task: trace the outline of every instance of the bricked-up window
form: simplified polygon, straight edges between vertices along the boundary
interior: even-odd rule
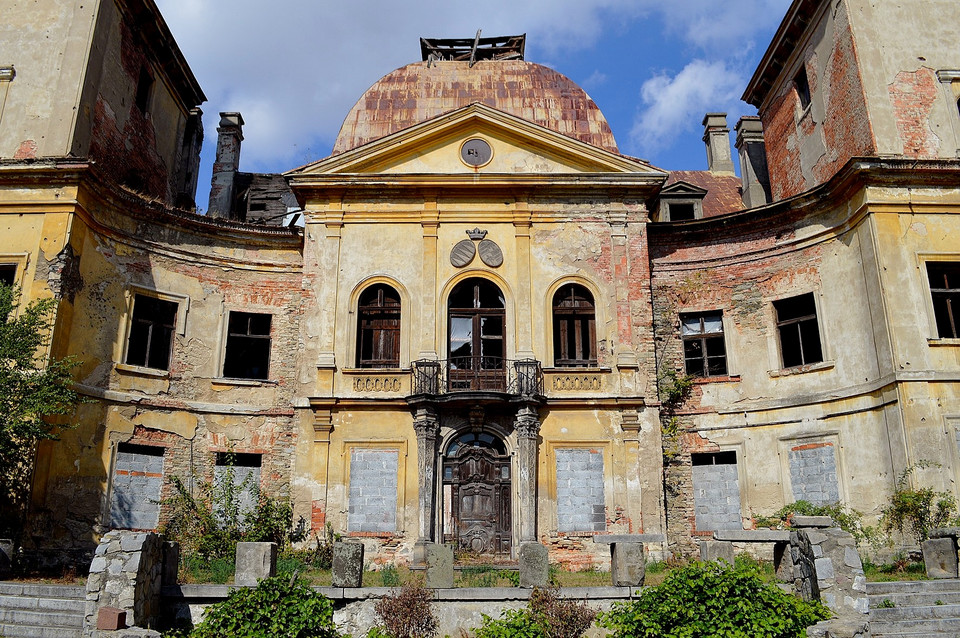
[[[399,368],[400,347],[401,301],[396,289],[384,284],[376,284],[363,291],[359,299],[358,320],[357,366],[361,368]]]
[[[602,532],[606,530],[606,514],[604,490],[603,455],[600,449],[557,449],[555,453],[556,461],[558,532]]]
[[[811,97],[809,82],[805,66],[801,66],[800,70],[794,79],[795,85],[802,110],[805,109],[810,105]]]
[[[224,356],[223,376],[229,378],[265,380],[269,378],[269,368],[271,345],[270,337],[272,316],[268,314],[233,311],[229,313],[227,338]]]
[[[960,263],[950,262],[928,262],[926,266],[933,304],[938,336],[940,338],[960,338]]]
[[[691,453],[695,514],[696,531],[707,531],[737,529],[742,528],[736,451],[721,451],[706,453]]]
[[[241,514],[253,511],[256,507],[259,498],[262,458],[262,454],[225,452],[217,452],[214,470],[214,485],[220,487],[226,480],[230,479],[234,492],[235,501]]]
[[[398,479],[399,455],[398,450],[366,449],[356,448],[351,450],[347,527],[349,532],[389,533],[397,530]]]
[[[555,365],[559,367],[584,367],[597,365],[595,315],[593,296],[585,287],[577,284],[566,284],[555,293],[553,301],[553,320]]]
[[[137,294],[135,297],[125,364],[164,370],[169,370],[169,366],[178,307],[178,303],[146,295]]]
[[[680,315],[681,325],[681,334],[684,347],[685,369],[688,375],[703,377],[726,375],[727,369],[725,345],[723,331],[722,313],[718,311],[702,313],[685,313]]]
[[[164,447],[118,443],[110,501],[110,525],[115,528],[152,530],[157,527],[159,520],[159,502],[163,480]]]
[[[773,302],[776,313],[782,363],[784,369],[823,361],[823,356],[818,325],[815,300],[813,293],[807,293],[802,295]]]
[[[0,264],[0,282],[8,286],[13,286],[15,282],[17,267],[15,264]]]

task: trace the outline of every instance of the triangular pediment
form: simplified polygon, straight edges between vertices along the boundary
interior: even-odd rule
[[[691,198],[692,197],[702,198],[706,195],[708,191],[700,187],[684,181],[678,180],[662,189],[660,194],[662,198],[679,197]]]
[[[666,176],[665,172],[639,160],[612,153],[479,103],[475,103],[413,126],[338,155],[332,156],[289,172],[288,176],[302,177],[338,174],[512,174],[639,173],[651,176]]]

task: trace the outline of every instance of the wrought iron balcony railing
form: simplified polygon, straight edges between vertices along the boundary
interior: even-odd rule
[[[444,360],[419,360],[412,362],[412,394],[444,394],[483,391],[532,396],[543,394],[543,372],[539,361],[533,359],[511,360],[495,357],[470,356],[472,357],[455,357]]]

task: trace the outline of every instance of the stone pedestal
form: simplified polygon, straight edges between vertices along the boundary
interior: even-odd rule
[[[610,544],[611,554],[611,565],[612,585],[617,586],[623,586],[638,587],[643,585],[645,574],[645,557],[643,543],[637,542],[623,542]]]
[[[332,568],[332,587],[354,588],[361,587],[363,570],[364,546],[360,543],[336,542],[333,547]]]
[[[159,621],[163,550],[161,538],[158,534],[116,530],[105,534],[96,550],[90,566],[86,589],[86,603],[83,636],[94,636],[102,608],[115,608],[125,613],[125,622],[136,627],[154,629]]]
[[[724,561],[730,565],[734,565],[734,548],[732,542],[707,540],[700,542],[700,557],[703,562]]]
[[[547,587],[549,578],[549,561],[547,548],[539,543],[533,542],[521,543],[519,554],[520,586],[524,588]]]
[[[924,541],[921,546],[927,576],[932,579],[958,579],[958,557],[956,544],[952,538],[937,538]]]
[[[276,543],[250,542],[237,543],[234,584],[241,586],[256,586],[260,580],[276,575],[277,547]]]
[[[432,589],[452,589],[454,585],[454,554],[453,549],[447,546],[434,543],[429,543],[424,547],[426,568],[425,573],[425,587]]]

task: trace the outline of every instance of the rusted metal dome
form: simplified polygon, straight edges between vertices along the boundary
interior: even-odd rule
[[[348,114],[341,128],[333,149],[334,154],[341,153],[424,121],[473,103],[479,102],[578,140],[618,154],[614,136],[603,114],[586,92],[567,77],[544,66],[521,60],[481,60],[471,65],[466,61],[440,61],[411,63],[386,75],[365,92]]]

